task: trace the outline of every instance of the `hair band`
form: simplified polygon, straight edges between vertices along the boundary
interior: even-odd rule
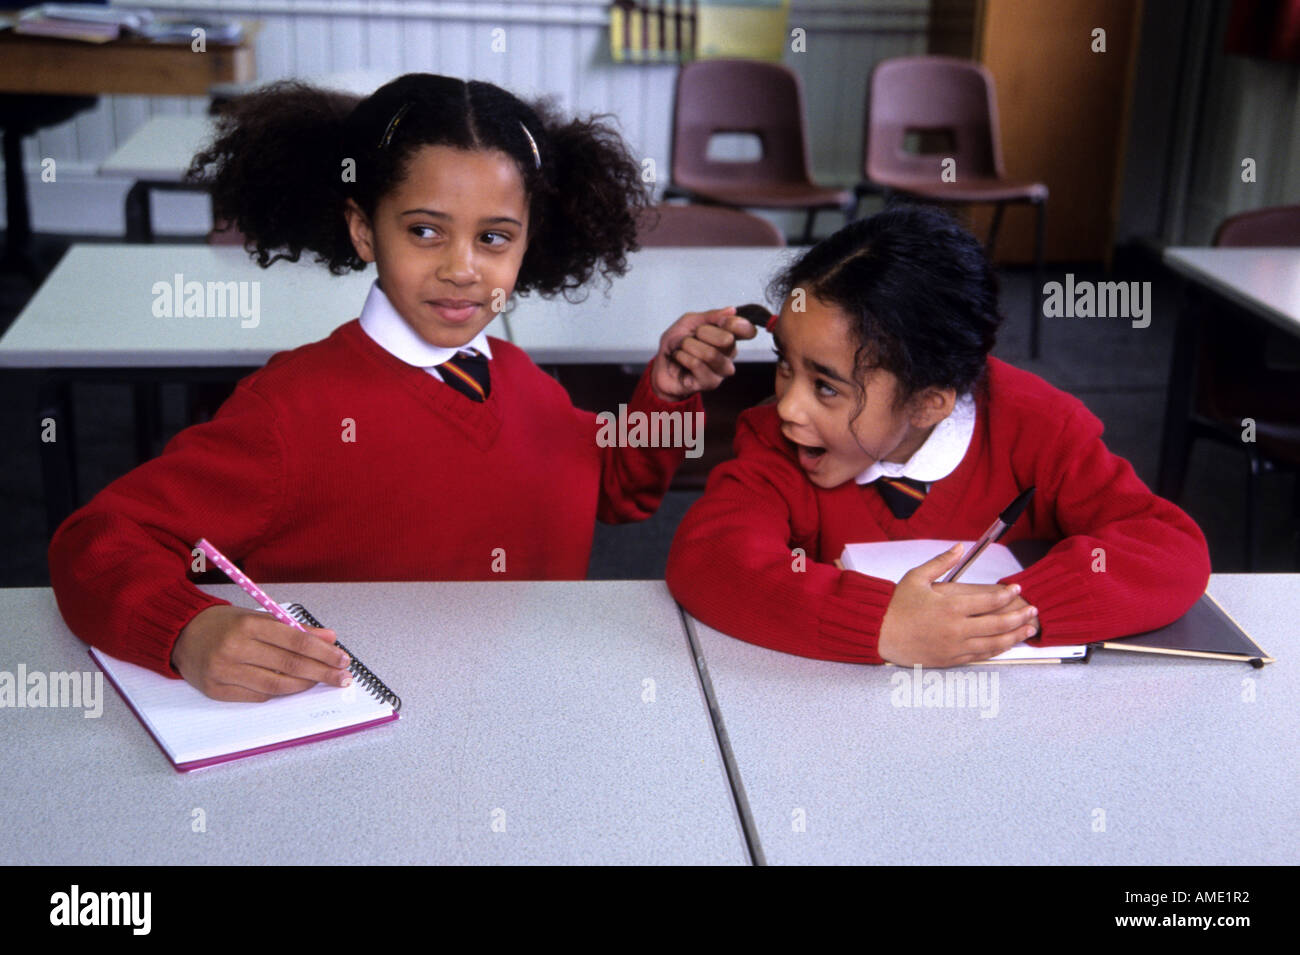
[[[525,123],[520,120],[520,124],[528,140],[532,150],[536,169],[540,170],[541,166],[541,161],[539,149],[535,140]]]
[[[382,138],[378,145],[379,150],[387,147],[391,139],[397,125],[409,109],[411,105],[409,102],[402,105],[394,115],[390,121]]]

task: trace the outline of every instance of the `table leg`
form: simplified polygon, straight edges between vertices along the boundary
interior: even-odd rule
[[[77,474],[72,382],[64,377],[43,376],[38,387],[38,412],[41,431],[41,467],[48,533],[51,537],[60,524],[77,507]],[[48,434],[54,440],[45,440]]]
[[[153,239],[151,217],[151,184],[143,181],[136,181],[128,191],[125,202],[126,238],[127,243],[152,243]]]
[[[1182,493],[1188,458],[1188,443],[1191,433],[1189,417],[1192,405],[1195,370],[1194,363],[1196,346],[1199,336],[1202,311],[1201,304],[1184,283],[1182,296],[1183,304],[1177,319],[1166,398],[1164,422],[1156,491],[1163,497],[1176,501]]]

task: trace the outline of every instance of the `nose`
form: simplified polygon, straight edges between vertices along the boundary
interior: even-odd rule
[[[778,379],[776,391],[778,400],[776,405],[779,418],[784,423],[796,426],[802,426],[808,423],[804,404],[800,397],[801,389],[795,386],[792,381]]]
[[[445,249],[445,253],[439,260],[435,275],[440,281],[459,286],[472,285],[480,281],[472,243],[468,241],[449,242]]]

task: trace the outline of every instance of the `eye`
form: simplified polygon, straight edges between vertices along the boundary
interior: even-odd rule
[[[821,397],[826,398],[838,397],[839,393],[836,389],[827,383],[824,379],[818,378],[814,383],[817,394]]]
[[[410,233],[421,239],[426,239],[435,237],[437,231],[435,227],[424,225],[415,225],[410,228]],[[424,235],[423,232],[433,233],[433,235]]]
[[[772,348],[773,354],[776,356],[778,372],[784,374],[790,371],[788,363],[782,351],[778,348]]]
[[[498,232],[490,232],[482,234],[481,239],[486,241],[488,245],[495,247],[502,247],[509,243],[512,237],[506,233]],[[495,238],[500,241],[490,241]]]

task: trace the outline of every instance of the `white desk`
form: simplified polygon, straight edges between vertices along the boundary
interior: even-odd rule
[[[1164,261],[1176,272],[1222,295],[1292,334],[1300,334],[1300,249],[1170,247],[1164,251]]]
[[[263,270],[238,246],[164,245],[73,245],[0,341],[0,367],[80,369],[260,366],[274,353],[327,337],[333,329],[359,315],[374,276],[373,268],[334,277],[304,256],[298,263],[281,261]],[[178,272],[184,281],[257,283],[258,324],[248,328],[240,317],[154,317],[155,282],[171,286]],[[504,331],[497,322],[489,332],[504,337]]]
[[[519,298],[514,310],[506,314],[512,341],[524,349],[537,364],[643,364],[656,353],[662,333],[684,313],[764,301],[765,287],[784,263],[796,256],[800,250],[783,248],[649,248],[629,256],[630,272],[614,281],[607,294],[601,282],[593,282],[586,302],[574,305],[559,297],[548,301],[534,296]],[[771,337],[761,331],[756,338],[738,343],[737,360],[744,362],[774,362]]]
[[[101,164],[98,171],[101,176],[148,180],[160,182],[179,182],[193,157],[212,135],[215,129],[212,118],[203,115],[153,116],[139,128]]]
[[[284,600],[300,599],[403,698],[400,721],[353,735],[252,757],[184,775],[178,774],[106,680],[103,716],[90,720],[74,709],[0,709],[6,768],[0,775],[0,864],[673,863],[745,864],[749,857],[677,608],[661,582],[497,583],[274,585],[270,592]],[[0,654],[0,671],[83,671],[95,668],[83,644],[65,628],[48,589],[0,590],[0,616],[8,623]],[[251,607],[232,584],[211,590]],[[195,808],[205,810],[206,832],[192,832]],[[504,810],[505,832],[492,830],[494,810]],[[654,680],[654,702],[645,702],[646,680]]]
[[[1088,664],[998,667],[998,715],[983,719],[978,708],[903,708],[892,704],[893,678],[907,670],[813,661],[747,644],[692,621],[767,863],[773,864],[1295,864],[1300,861],[1300,642],[1293,625],[1300,613],[1300,575],[1215,575],[1209,589],[1278,662],[1256,671],[1247,665],[1102,652]],[[1250,680],[1256,701],[1242,701]]]
[[[1164,251],[1164,263],[1194,286],[1242,309],[1234,319],[1250,321],[1252,316],[1294,338],[1300,338],[1300,249],[1171,247]],[[1159,469],[1156,489],[1161,495],[1177,501],[1182,492],[1196,374],[1197,355],[1205,307],[1185,307],[1177,323],[1166,396]],[[1248,532],[1247,545],[1249,551],[1252,539]]]

